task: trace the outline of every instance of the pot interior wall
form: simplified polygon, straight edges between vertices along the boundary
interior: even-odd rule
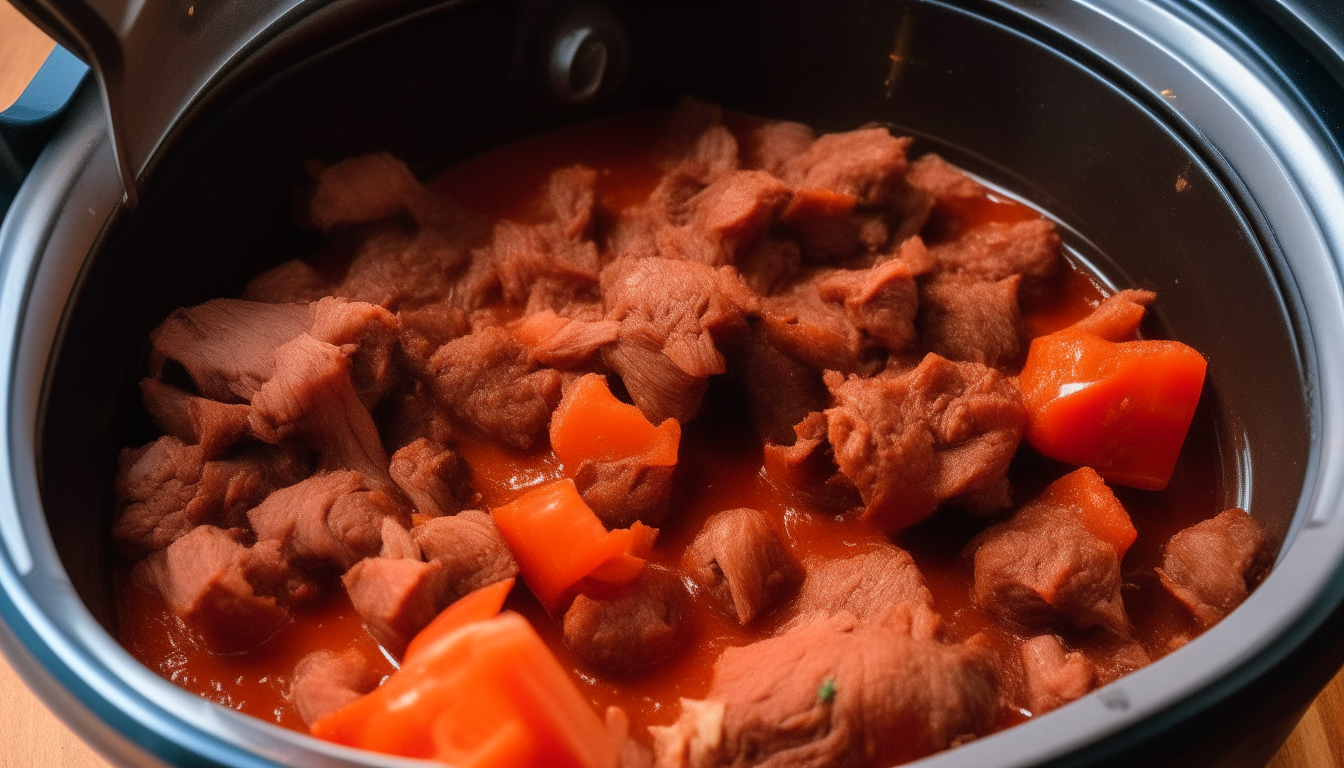
[[[94,614],[112,630],[111,484],[119,449],[151,441],[155,433],[139,406],[136,383],[143,374],[148,332],[174,308],[240,292],[249,277],[276,263],[314,251],[319,241],[292,224],[293,193],[303,180],[303,163],[385,149],[405,159],[421,177],[521,136],[617,111],[670,106],[686,93],[742,111],[842,130],[877,121],[917,137],[916,153],[931,149],[1042,206],[1065,225],[1067,243],[1113,285],[1156,289],[1160,306],[1146,331],[1187,341],[1210,360],[1205,402],[1218,428],[1224,505],[1247,504],[1280,546],[1298,506],[1310,445],[1309,405],[1286,276],[1276,274],[1241,202],[1225,191],[1236,186],[1205,160],[1217,156],[1165,127],[1158,104],[1144,104],[1082,64],[1064,41],[1056,49],[972,13],[935,3],[858,2],[841,14],[820,1],[786,13],[761,2],[618,10],[630,31],[631,67],[621,88],[597,107],[564,107],[548,97],[537,73],[542,54],[519,29],[544,29],[549,12],[543,5],[458,4],[373,33],[288,68],[219,108],[202,108],[155,167],[138,208],[109,231],[66,310],[64,334],[50,374],[40,443],[43,498],[55,543],[77,589]]]

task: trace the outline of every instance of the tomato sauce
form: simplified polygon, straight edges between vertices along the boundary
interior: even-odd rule
[[[295,664],[311,650],[357,648],[389,674],[394,665],[367,634],[333,572],[321,598],[294,609],[294,620],[261,648],[244,655],[220,656],[206,650],[156,593],[133,585],[124,568],[118,578],[120,640],[130,653],[165,678],[204,698],[289,728],[304,729],[288,695]],[[743,396],[727,379],[713,382],[699,418],[685,427],[674,484],[673,512],[661,530],[651,561],[673,567],[710,514],[747,506],[766,512],[801,564],[854,555],[885,544],[890,539],[849,516],[836,517],[807,508],[772,485],[764,473],[762,446],[746,420]],[[580,162],[599,170],[598,197],[609,210],[644,201],[661,175],[655,154],[666,113],[643,113],[541,135],[481,156],[436,178],[430,187],[489,216],[528,220],[535,209],[534,198],[552,169]],[[1158,584],[1153,572],[1165,542],[1174,533],[1220,512],[1221,488],[1215,425],[1209,407],[1199,409],[1168,489],[1159,493],[1114,487],[1139,533],[1123,564],[1125,604],[1141,642],[1153,660],[1172,650],[1174,638],[1192,638],[1199,629]],[[614,704],[629,713],[633,733],[677,719],[680,698],[704,698],[709,688],[713,664],[724,648],[743,645],[769,635],[788,618],[786,607],[760,617],[748,630],[696,600],[689,640],[673,659],[632,679],[611,681],[588,672],[563,645],[559,620],[550,616],[520,582],[505,606],[527,616],[600,713]],[[893,538],[915,558],[935,598],[948,638],[957,642],[983,632],[1003,662],[1006,700],[1018,698],[1018,645],[1023,639],[971,604],[972,565],[961,554],[968,540],[990,523],[945,510]],[[526,455],[466,436],[457,447],[472,470],[476,507],[488,509],[507,503],[527,489],[563,477],[565,469],[547,446]],[[1031,337],[1055,331],[1087,315],[1104,296],[1097,280],[1072,263],[1059,274],[1052,289],[1024,301],[1024,321]],[[938,211],[926,234],[934,240],[978,223],[1022,221],[1039,214],[1007,197],[991,194]],[[1018,505],[1073,468],[1039,457],[1023,443],[1009,472]],[[1005,728],[1032,716],[1028,710],[1007,707],[999,725]],[[755,120],[736,116],[729,122],[737,131],[750,127]]]

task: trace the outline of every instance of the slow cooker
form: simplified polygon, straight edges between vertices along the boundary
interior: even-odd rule
[[[1161,292],[1160,329],[1204,351],[1210,363],[1205,399],[1218,424],[1221,501],[1253,512],[1279,549],[1274,571],[1242,607],[1186,648],[1052,713],[917,763],[922,766],[1264,765],[1344,658],[1344,152],[1344,6],[1319,0],[859,0],[846,4],[494,0],[377,3],[343,0],[249,4],[206,1],[23,0],[16,5],[95,68],[21,188],[0,231],[0,650],[40,697],[108,760],[119,765],[320,766],[416,764],[335,747],[199,699],[142,667],[115,640],[109,531],[116,449],[149,439],[134,396],[148,331],[173,308],[239,292],[247,277],[315,246],[289,215],[304,163],[387,149],[424,177],[514,138],[620,111],[669,106],[686,93],[742,111],[840,130],[880,121],[1058,218],[1072,256],[1114,287],[1140,286]]]

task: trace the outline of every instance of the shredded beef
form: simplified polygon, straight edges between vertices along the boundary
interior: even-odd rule
[[[951,360],[974,362],[993,367],[1005,367],[1017,361],[1021,353],[1024,332],[1018,298],[1021,276],[1014,275],[995,282],[967,280],[954,277],[934,279],[921,286],[919,292],[919,325],[921,341],[926,349]]]
[[[1156,572],[1163,587],[1180,601],[1203,627],[1207,627],[1220,620],[1242,603],[1268,568],[1268,553],[1264,534],[1256,520],[1240,509],[1231,509],[1173,535],[1165,546],[1163,564]]]
[[[352,471],[320,472],[301,482],[270,494],[263,502],[249,511],[247,517],[259,541],[271,540],[279,542],[287,556],[295,560],[336,565],[344,570],[364,558],[377,556],[382,545],[381,532],[384,518],[390,516],[407,523],[404,509],[360,474]]]
[[[1025,426],[1025,410],[1015,381],[977,363],[954,363],[931,353],[913,370],[898,375],[864,379],[831,372],[825,377],[836,404],[826,411],[828,434],[840,470],[858,487],[865,504],[865,518],[888,531],[902,528],[929,516],[941,503],[951,502],[981,513],[1003,510],[1010,505],[1007,471]]]
[[[153,378],[144,378],[140,383],[142,402],[157,427],[167,434],[177,438],[186,444],[200,446],[203,458],[208,460],[216,457],[247,433],[249,407],[242,404],[228,404],[193,395]]]
[[[801,579],[800,570],[763,513],[753,509],[741,508],[717,513],[708,520],[682,557],[682,570],[719,611],[736,618],[739,624],[746,625],[793,589]]]
[[[564,615],[563,634],[565,645],[589,668],[611,677],[624,677],[662,662],[675,652],[687,636],[691,611],[691,597],[675,572],[650,564],[637,579],[614,595],[597,597],[579,594]]]
[[[371,304],[326,297],[310,305],[310,322],[308,334],[319,341],[336,346],[351,362],[351,378],[361,402],[370,410],[388,393],[394,381],[395,371],[393,357],[401,330],[397,317],[381,307]]]
[[[442,565],[444,577],[444,605],[480,588],[518,575],[518,566],[512,554],[489,514],[478,510],[466,510],[455,515],[431,519],[414,527],[411,532],[425,559]]]
[[[308,307],[296,304],[270,304],[229,299],[215,299],[195,307],[177,309],[150,334],[151,350],[149,368],[154,378],[161,378],[166,362],[173,361],[185,369],[200,394],[221,402],[247,402],[274,373],[277,348],[306,331],[309,320]]]
[[[1097,675],[1092,663],[1079,651],[1066,652],[1059,639],[1053,635],[1046,634],[1035,637],[1023,642],[1020,647],[1026,702],[1033,715],[1042,714],[1077,699],[1095,687]]]
[[[392,478],[411,501],[419,514],[430,517],[438,517],[459,512],[471,495],[469,471],[464,461],[451,449],[424,438],[420,438],[399,449],[392,457],[389,469]]]
[[[351,648],[339,653],[328,650],[315,651],[304,657],[295,668],[290,696],[304,724],[310,726],[319,719],[344,707],[376,687],[380,680],[359,649]]]

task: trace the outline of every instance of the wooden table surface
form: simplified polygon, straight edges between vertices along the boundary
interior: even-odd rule
[[[0,742],[0,768],[101,768],[106,765],[34,698],[8,666],[0,662]],[[1317,700],[1268,768],[1344,768],[1344,673],[1340,673]],[[23,87],[44,61],[54,44],[7,3],[0,0],[0,111],[9,106],[22,93]]]

